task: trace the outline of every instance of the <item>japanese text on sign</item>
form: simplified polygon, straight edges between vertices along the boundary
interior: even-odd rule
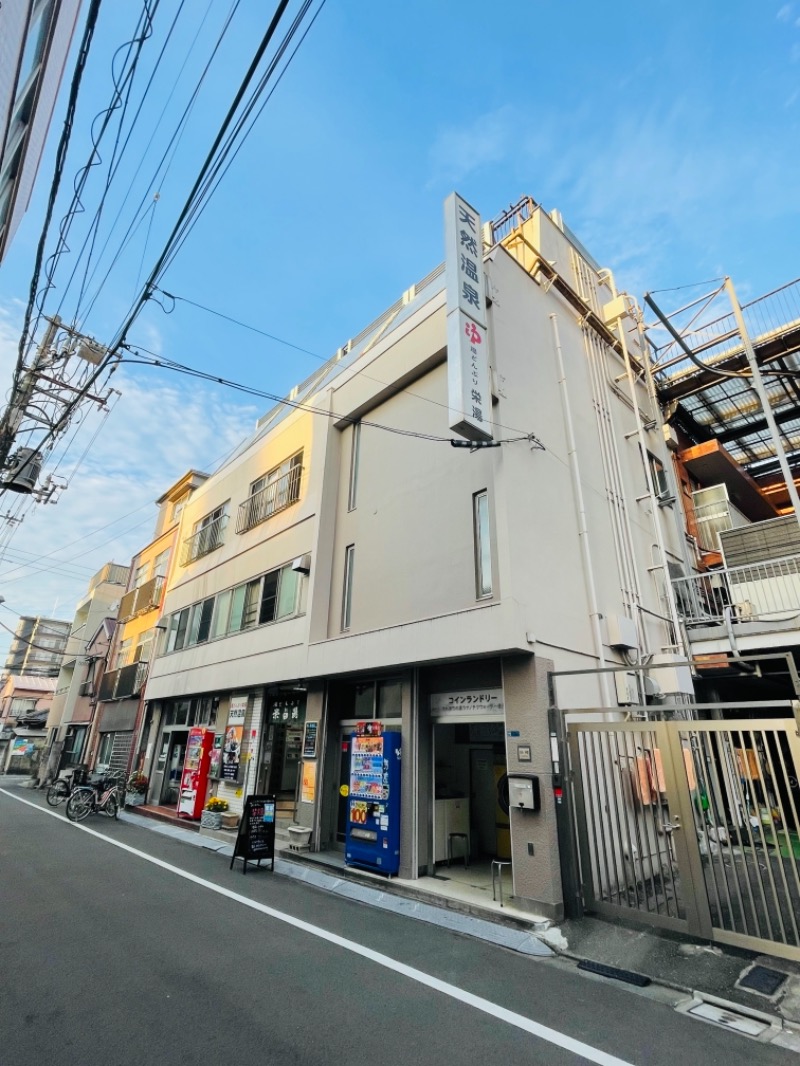
[[[448,375],[448,398],[451,429],[470,440],[492,440],[488,340],[483,267],[481,221],[478,213],[453,192],[445,203]]]

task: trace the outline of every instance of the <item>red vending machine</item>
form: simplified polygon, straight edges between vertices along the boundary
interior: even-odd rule
[[[187,743],[185,760],[181,777],[178,811],[179,816],[194,819],[200,819],[206,799],[211,755],[214,739],[214,731],[203,727],[195,727],[190,730]]]

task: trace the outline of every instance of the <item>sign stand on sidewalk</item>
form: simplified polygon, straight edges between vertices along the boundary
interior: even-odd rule
[[[243,875],[249,862],[260,865],[262,860],[271,860],[271,870],[274,870],[275,825],[276,800],[274,795],[250,795],[246,799],[230,866],[232,870],[237,857],[243,860]]]

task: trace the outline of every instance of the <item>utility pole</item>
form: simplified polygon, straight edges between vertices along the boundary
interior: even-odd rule
[[[41,488],[37,487],[41,466],[58,438],[66,432],[81,406],[88,401],[107,411],[108,390],[103,396],[90,390],[102,369],[107,352],[103,346],[64,323],[57,316],[46,319],[48,326],[31,362],[17,372],[8,405],[0,418],[0,494],[8,490],[32,495],[41,503],[53,502],[54,495],[63,487],[50,476]],[[25,447],[16,444],[21,436],[25,441]]]
[[[8,459],[16,440],[16,436],[34,392],[40,374],[48,364],[49,352],[61,321],[57,316],[50,321],[31,365],[24,373],[18,386],[14,389],[8,405],[0,421],[0,471],[5,470],[8,464]]]

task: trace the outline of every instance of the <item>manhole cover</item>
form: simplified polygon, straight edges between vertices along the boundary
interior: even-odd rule
[[[737,987],[768,997],[774,997],[787,979],[787,974],[761,965],[755,965],[741,977],[737,983]]]

